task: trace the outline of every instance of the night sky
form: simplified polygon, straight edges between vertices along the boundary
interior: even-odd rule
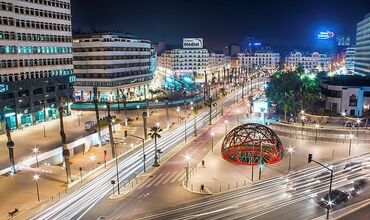
[[[74,31],[80,30],[84,32],[91,31],[93,26],[98,30],[111,29],[131,33],[154,42],[163,41],[169,44],[181,44],[183,37],[204,37],[205,46],[213,50],[221,49],[229,43],[242,43],[247,36],[254,36],[264,43],[269,43],[273,45],[302,46],[302,47],[313,46],[317,32],[321,30],[329,30],[339,34],[350,35],[353,44],[357,24],[370,10],[370,0],[259,0],[253,1],[245,0],[141,0],[71,0],[72,5],[73,25]]]

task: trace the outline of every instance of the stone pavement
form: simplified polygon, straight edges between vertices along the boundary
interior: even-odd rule
[[[37,197],[36,184],[32,177],[37,174],[41,177],[38,181],[41,202],[50,202],[64,195],[68,190],[66,184],[65,171],[61,165],[53,165],[40,162],[38,169],[36,164],[32,167],[25,167],[20,170],[13,176],[6,175],[0,176],[0,219],[7,219],[7,212],[17,208],[22,212],[38,204]],[[85,180],[87,174],[92,174],[90,179],[104,171],[104,161],[111,161],[111,145],[108,143],[100,147],[92,147],[89,151],[77,154],[71,158],[71,167],[72,179],[76,180],[77,187],[82,186],[85,181],[89,181],[89,178]],[[24,157],[34,157],[32,150],[29,146],[38,146],[41,153],[56,146],[60,146],[59,126],[56,124],[54,130],[46,131],[51,134],[44,145],[36,145],[43,137],[28,140],[23,137],[23,131],[29,135],[35,132],[40,132],[40,127],[34,126],[29,128],[31,133],[26,130],[13,132],[13,139],[17,148],[15,150],[22,148],[24,153],[29,155]],[[132,134],[143,136],[142,117],[138,120],[135,120],[126,128],[122,125],[120,131],[114,132],[117,153],[120,155],[127,152],[135,146],[141,147],[141,141],[128,136],[123,142],[122,140],[125,128]],[[67,117],[68,125],[66,129],[67,136],[72,136],[77,137],[85,132],[83,126],[74,125],[76,119],[74,115]],[[163,127],[166,123],[165,109],[159,109],[148,117],[148,129],[156,123],[159,122]],[[81,119],[81,125],[85,121],[90,119],[94,120],[95,112],[85,112]],[[178,113],[174,110],[170,110],[170,123],[177,123]],[[129,116],[133,118],[137,115],[137,110],[129,112]],[[82,173],[83,179],[82,184],[80,184],[80,176]],[[117,118],[123,119],[123,112]],[[107,154],[104,160],[104,150],[106,150]],[[101,118],[105,112],[101,112]],[[8,151],[6,147],[1,149]],[[71,133],[75,131],[79,134]],[[4,153],[4,157],[9,155]],[[82,172],[78,169],[82,167]],[[141,116],[142,111],[138,112]],[[51,124],[56,121],[50,121]],[[107,168],[112,166],[108,164]],[[187,113],[191,113],[188,109]],[[77,129],[72,128],[77,126]]]
[[[209,146],[209,152],[204,159],[205,167],[202,163],[196,164],[190,164],[190,177],[187,185],[184,178],[184,187],[188,190],[195,193],[201,194],[218,193],[246,186],[247,187],[253,184],[252,179],[252,167],[243,165],[235,165],[223,159],[221,155],[221,147],[225,132],[224,128],[220,127],[214,131],[214,153]],[[312,152],[316,160],[325,163],[335,160],[339,160],[348,157],[349,143],[315,143],[311,141],[280,137],[284,147],[285,153],[283,160],[273,165],[265,165],[262,171],[262,181],[276,176],[280,176],[288,173],[288,167],[290,154],[286,150],[291,145],[294,149],[292,156],[291,169],[292,171],[314,166],[314,164],[307,164],[307,154]],[[370,152],[370,143],[364,144],[359,144],[352,142],[351,157],[365,153]],[[259,181],[259,171],[258,166],[254,166],[253,171],[254,182]],[[229,120],[229,131],[236,126],[236,120]],[[236,111],[233,111],[229,117],[235,118]],[[202,183],[205,188],[205,193],[200,191]],[[248,121],[244,117],[240,123],[244,123]]]

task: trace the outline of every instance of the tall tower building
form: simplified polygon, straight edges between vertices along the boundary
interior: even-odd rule
[[[71,6],[69,0],[2,0],[0,4],[0,114],[0,131],[4,130],[6,126],[15,129],[31,125],[59,117],[57,109],[60,104],[65,105],[65,113],[69,114],[69,103],[72,102],[73,95],[72,84],[75,80],[73,73],[72,52],[71,15]]]
[[[355,74],[368,75],[370,75],[370,21],[370,13],[368,13],[364,18],[364,20],[363,20],[357,24],[356,46],[355,61],[355,65],[354,70]]]

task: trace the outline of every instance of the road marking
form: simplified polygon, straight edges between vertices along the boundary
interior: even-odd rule
[[[166,184],[166,183],[170,182],[171,179],[176,175],[177,175],[177,172],[172,172],[171,175],[167,176],[169,177],[167,178],[166,179],[162,184]]]
[[[172,183],[178,180],[178,179],[182,174],[183,176],[183,172],[185,171],[179,171],[176,176],[175,176],[169,181]]]
[[[158,179],[159,178],[164,174],[162,173],[158,174],[160,175],[154,177],[154,178],[151,179],[151,183],[150,181],[146,186],[146,188],[152,186]]]
[[[160,184],[161,184],[161,182],[167,178],[169,174],[170,174],[172,173],[168,172],[164,174],[160,180],[159,178],[157,182],[156,180],[156,184],[153,185],[156,186]]]

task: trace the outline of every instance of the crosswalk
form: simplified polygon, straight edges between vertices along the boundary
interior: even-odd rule
[[[157,175],[152,178],[151,179],[151,180],[139,186],[138,189],[146,188],[160,186],[158,185],[163,185],[168,183],[181,182],[185,177],[185,171],[183,170],[176,170],[178,171],[170,172],[164,172]]]

